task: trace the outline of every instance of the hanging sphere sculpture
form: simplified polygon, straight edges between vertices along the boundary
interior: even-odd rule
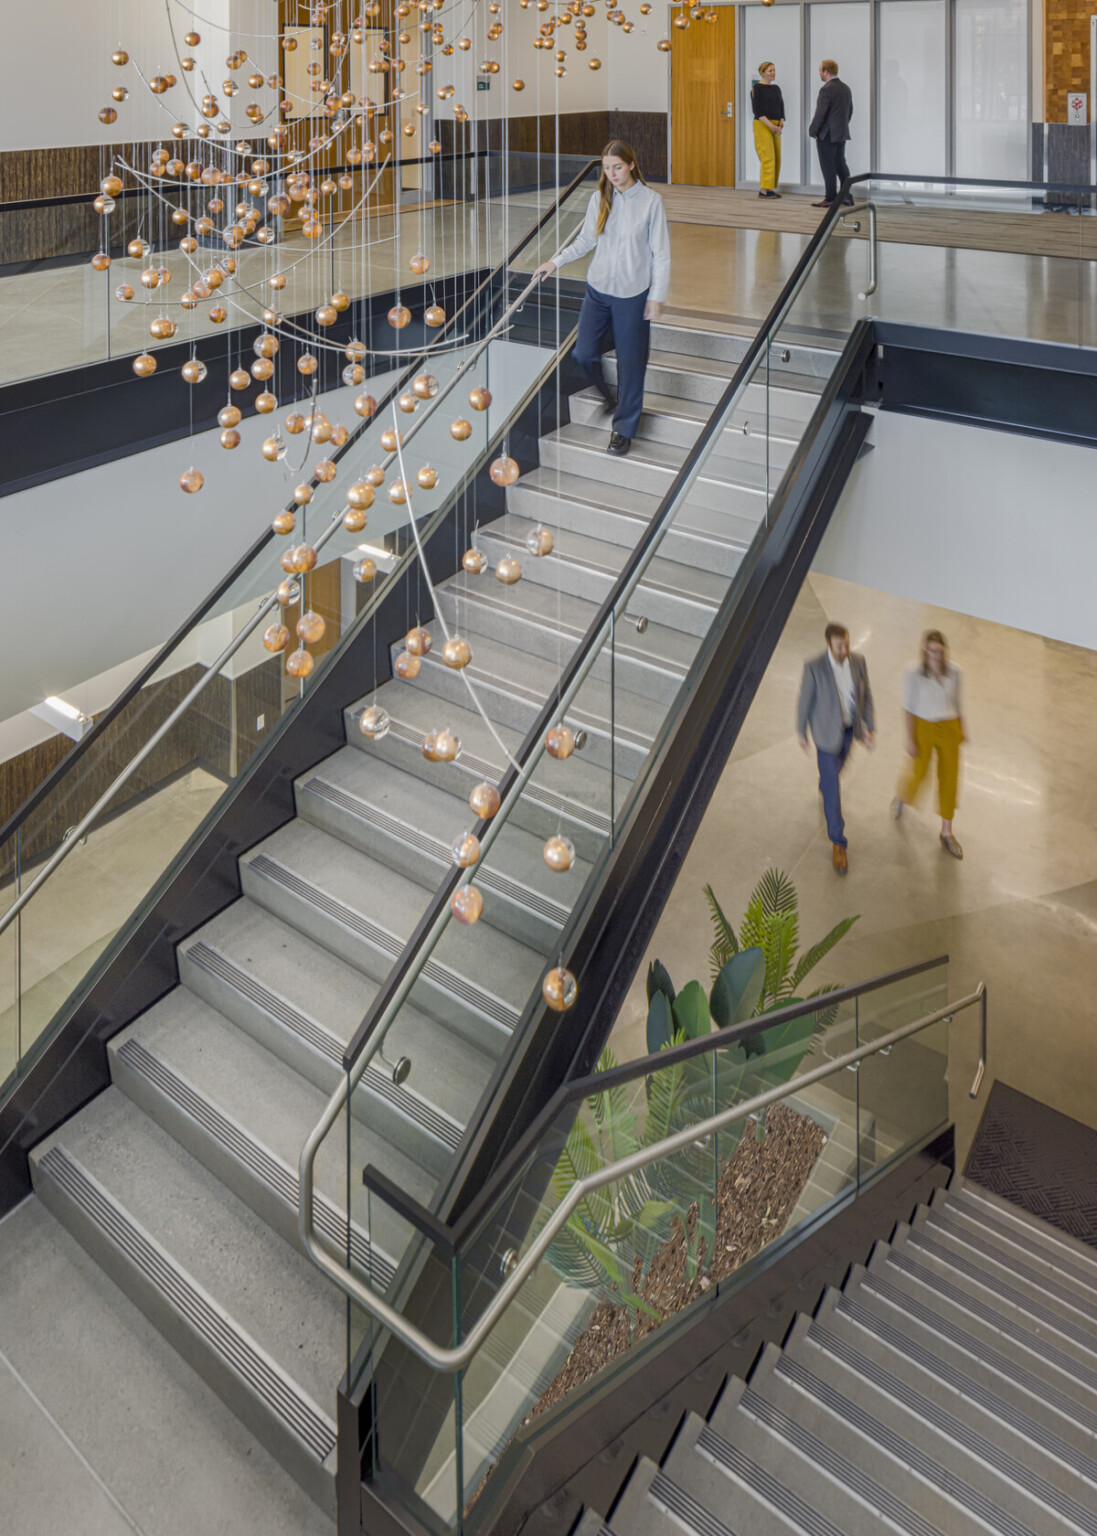
[[[550,729],[545,738],[546,749],[550,756],[558,760],[564,760],[571,756],[575,749],[575,736],[569,728],[561,723]]]
[[[472,832],[465,832],[454,841],[451,851],[452,861],[458,868],[465,869],[470,867],[476,863],[480,856],[480,842]]]
[[[494,816],[501,806],[501,798],[496,787],[484,781],[476,785],[471,792],[469,798],[469,804],[471,809],[477,817],[487,820]]]
[[[544,845],[543,856],[545,864],[555,872],[563,872],[571,868],[575,859],[575,850],[573,844],[567,838],[557,835],[548,839]]]
[[[544,1000],[549,1008],[556,1012],[568,1011],[574,1004],[577,998],[577,984],[574,975],[562,965],[548,971],[543,979],[542,990]]]
[[[479,920],[483,910],[483,899],[478,889],[470,883],[459,887],[451,899],[451,911],[454,918],[463,925],[470,925]]]

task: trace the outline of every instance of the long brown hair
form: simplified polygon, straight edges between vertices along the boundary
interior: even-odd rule
[[[645,180],[640,170],[635,153],[630,145],[624,141],[613,140],[602,150],[602,159],[612,156],[621,160],[630,166],[634,180],[646,185]],[[604,230],[611,210],[614,188],[602,170],[598,187],[600,201],[596,224],[596,234],[600,235]]]
[[[928,678],[931,674],[931,669],[928,658],[928,649],[931,644],[939,645],[944,653],[945,670],[947,674],[948,658],[948,645],[943,633],[934,629],[926,632],[923,637],[922,646],[922,673]]]

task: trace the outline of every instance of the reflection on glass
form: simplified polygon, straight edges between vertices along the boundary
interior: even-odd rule
[[[944,0],[881,0],[878,16],[878,53],[880,64],[878,95],[879,144],[878,167],[890,174],[908,172],[919,177],[946,172],[945,98],[946,74],[945,40],[946,10]]]

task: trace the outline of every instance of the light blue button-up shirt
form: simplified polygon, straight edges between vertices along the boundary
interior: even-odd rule
[[[647,290],[651,301],[662,303],[666,297],[670,273],[670,241],[663,199],[644,183],[636,182],[624,192],[616,188],[605,228],[600,236],[595,233],[600,197],[597,191],[591,196],[582,227],[572,243],[551,258],[557,268],[595,251],[586,276],[590,287],[615,298],[635,297]]]

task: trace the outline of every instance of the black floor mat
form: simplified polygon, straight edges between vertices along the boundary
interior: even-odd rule
[[[1000,1082],[994,1083],[967,1160],[964,1176],[1076,1238],[1097,1248],[1097,1132]]]

